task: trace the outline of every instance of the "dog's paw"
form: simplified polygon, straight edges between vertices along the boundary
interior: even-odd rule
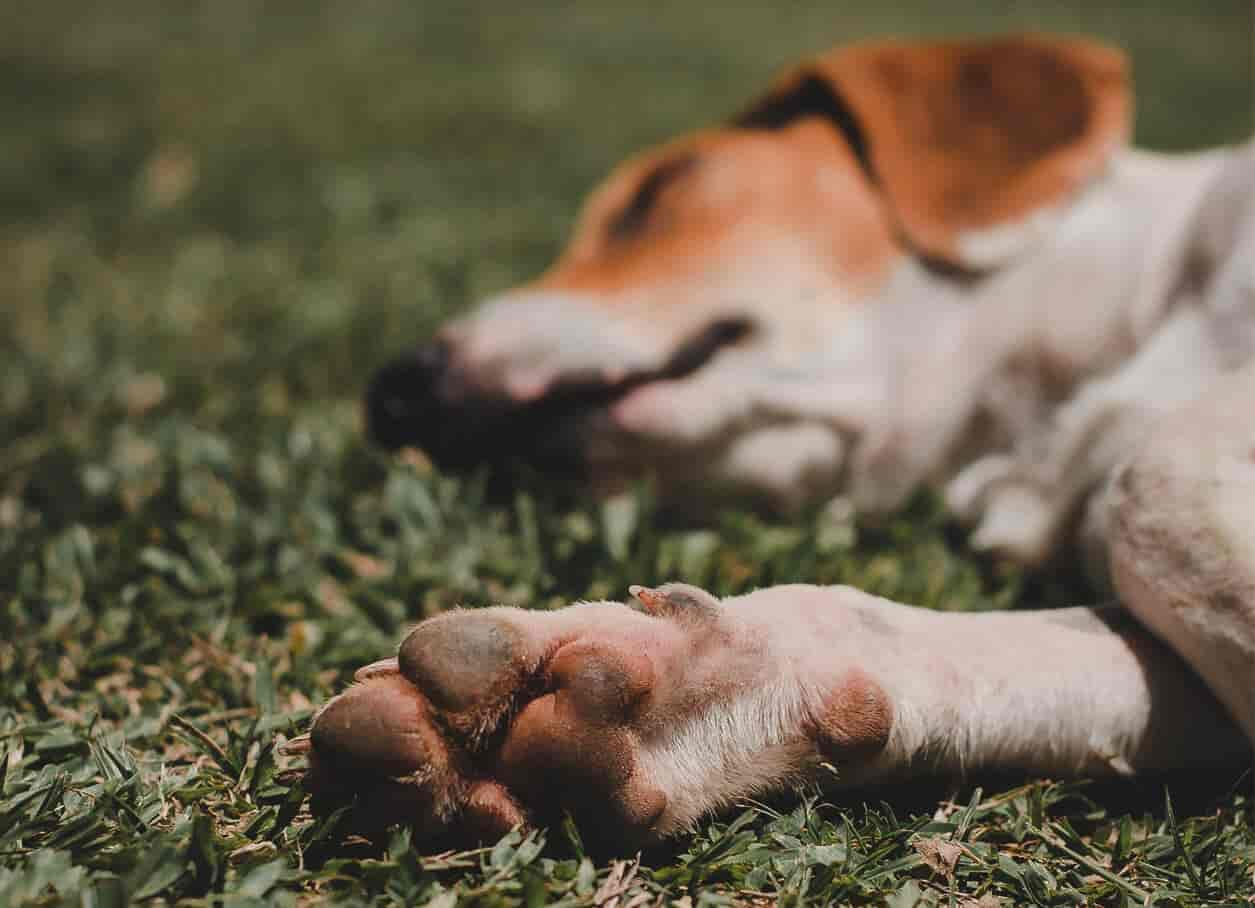
[[[309,735],[309,783],[316,812],[355,800],[354,820],[367,829],[406,821],[425,839],[492,840],[515,826],[544,822],[569,811],[579,819],[593,818],[622,831],[627,841],[654,838],[667,799],[640,773],[635,725],[657,682],[653,650],[682,646],[681,624],[658,622],[620,606],[569,609],[570,614],[529,614],[508,608],[452,612],[423,623],[403,642],[396,657],[358,672],[356,684],[328,703],[316,716]],[[622,640],[613,643],[597,631],[600,626],[619,626]]]
[[[402,822],[414,828],[417,841],[431,845],[491,841],[515,827],[549,824],[568,813],[576,820],[588,846],[601,850],[638,847],[682,830],[703,814],[747,795],[761,793],[842,758],[861,759],[883,747],[892,713],[878,685],[854,671],[813,702],[760,632],[728,616],[718,600],[693,586],[671,585],[658,589],[633,588],[640,610],[615,603],[584,604],[549,613],[499,608],[450,612],[420,624],[402,644],[396,657],[359,670],[356,683],[317,713],[304,746],[315,814],[351,804],[351,826],[368,834]]]

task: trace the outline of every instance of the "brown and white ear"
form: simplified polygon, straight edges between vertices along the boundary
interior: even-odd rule
[[[738,121],[748,126],[780,127],[781,123],[764,121],[763,112],[774,111],[777,119],[823,113],[835,121],[884,197],[905,241],[924,257],[965,270],[984,271],[1006,262],[1049,231],[1071,197],[1102,171],[1115,151],[1129,140],[1131,116],[1128,63],[1124,53],[1090,40],[1023,35],[973,41],[934,43],[878,42],[839,49],[788,75],[767,98]]]

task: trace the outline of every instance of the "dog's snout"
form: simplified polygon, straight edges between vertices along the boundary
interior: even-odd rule
[[[682,341],[661,365],[610,376],[594,371],[571,374],[551,383],[540,396],[523,398],[486,387],[484,380],[467,371],[459,343],[447,336],[420,346],[379,369],[365,393],[367,430],[377,443],[389,450],[411,445],[422,449],[442,468],[458,470],[480,465],[522,462],[550,473],[574,476],[588,466],[586,434],[606,408],[633,390],[651,382],[683,379],[704,367],[721,351],[742,341],[755,327],[751,321],[739,317],[716,320]]]

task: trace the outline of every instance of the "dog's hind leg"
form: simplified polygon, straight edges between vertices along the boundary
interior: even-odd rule
[[[1215,388],[1162,423],[1142,451],[1111,479],[1109,517],[1112,573],[1121,600],[1144,624],[1175,648],[1206,682],[1251,739],[1255,741],[1255,363],[1223,379]]]

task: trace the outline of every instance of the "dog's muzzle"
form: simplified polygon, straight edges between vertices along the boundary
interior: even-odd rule
[[[700,369],[720,351],[743,340],[752,330],[751,322],[740,318],[714,321],[679,346],[660,368],[632,372],[612,382],[601,375],[572,375],[554,383],[542,397],[523,403],[498,393],[482,391],[460,374],[448,347],[439,341],[426,344],[380,368],[368,385],[365,408],[368,433],[378,444],[390,450],[410,446],[422,449],[441,469],[460,471],[483,465],[527,464],[543,472],[580,477],[584,471],[586,441],[596,419],[603,418],[609,406],[629,392],[653,381],[680,379]]]

